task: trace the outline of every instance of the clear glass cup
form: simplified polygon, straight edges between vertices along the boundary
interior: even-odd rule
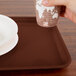
[[[56,26],[59,18],[59,14],[60,10],[59,11],[60,7],[58,6],[47,7],[43,5],[42,4],[42,0],[35,0],[35,4],[36,12],[36,18],[38,25],[39,25],[43,27],[52,27]]]

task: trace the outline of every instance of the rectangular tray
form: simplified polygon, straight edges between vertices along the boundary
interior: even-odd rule
[[[17,70],[32,69],[51,69],[62,68],[67,67],[70,63],[71,62],[71,58],[66,47],[62,38],[57,28],[58,27],[48,28],[44,28],[37,25],[36,20],[35,18],[31,17],[28,18],[24,17],[18,17],[20,18],[16,17],[18,18],[13,17],[13,19],[17,22],[19,29],[19,41],[17,45],[13,50],[6,54],[0,57],[0,70]]]

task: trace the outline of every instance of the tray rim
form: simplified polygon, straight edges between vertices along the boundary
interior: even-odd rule
[[[66,67],[70,65],[72,60],[70,55],[68,51],[68,48],[66,52],[68,54],[69,54],[68,60],[67,63],[61,65],[55,66],[53,66],[49,67],[51,66],[46,67],[42,66],[44,67],[35,66],[37,67],[25,67],[27,68],[23,67],[19,67],[7,68],[0,68],[0,71],[4,71],[15,70],[28,70],[41,69],[61,69]],[[10,18],[14,19],[18,18],[17,19],[21,18],[25,19],[23,18],[32,19],[36,19],[36,17],[12,17]],[[61,36],[63,43],[64,41],[62,37],[61,34],[58,36]],[[59,32],[58,28],[57,27],[58,32]],[[54,26],[56,27],[58,26]],[[16,21],[15,20],[15,22],[16,22]],[[40,27],[41,27],[41,26],[40,25]],[[65,43],[64,44],[65,46]]]

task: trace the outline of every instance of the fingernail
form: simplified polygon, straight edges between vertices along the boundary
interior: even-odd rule
[[[48,4],[48,0],[44,0],[41,2],[45,5],[47,5]]]

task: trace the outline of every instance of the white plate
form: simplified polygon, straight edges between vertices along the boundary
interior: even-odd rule
[[[8,17],[4,15],[0,15],[0,47],[7,43],[8,43],[9,40],[13,40],[12,39],[18,32],[18,27],[15,21]]]
[[[17,44],[18,42],[18,35],[16,33],[16,36],[10,41],[6,44],[4,46],[0,47],[0,56],[5,54],[12,50]]]

